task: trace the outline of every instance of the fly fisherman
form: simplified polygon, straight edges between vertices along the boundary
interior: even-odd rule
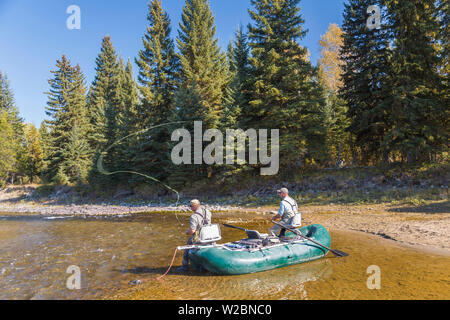
[[[281,218],[280,223],[287,226],[291,226],[294,218],[296,215],[300,215],[299,220],[301,222],[301,213],[298,212],[298,207],[297,203],[294,199],[289,196],[289,191],[287,188],[283,188],[277,191],[282,199],[278,213],[272,212],[277,214],[273,217],[272,221],[276,221]],[[279,226],[275,225],[270,228],[269,232],[271,236],[283,236],[286,230]]]
[[[190,228],[186,232],[187,235],[191,236],[188,241],[186,245],[192,245],[199,241],[198,240],[199,232],[202,227],[206,225],[211,224],[211,218],[212,214],[209,210],[202,207],[200,201],[195,199],[190,202],[190,209],[194,212],[190,219]],[[189,261],[189,250],[185,250],[184,252],[182,266],[178,270],[184,272],[188,271]]]

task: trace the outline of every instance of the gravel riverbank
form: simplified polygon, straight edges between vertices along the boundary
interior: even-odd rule
[[[300,206],[305,223],[319,223],[330,229],[359,231],[371,234],[402,243],[426,248],[450,251],[450,203],[448,199],[415,206],[388,204],[358,205],[332,205]],[[69,205],[59,204],[55,201],[40,202],[27,198],[26,190],[20,189],[16,191],[0,192],[0,215],[21,215],[36,214],[48,216],[78,216],[123,215],[141,213],[164,212],[188,212],[188,208],[185,204],[177,206],[160,204],[152,204],[110,203]],[[268,212],[277,208],[272,206],[258,207],[240,207],[217,204],[205,204],[214,214],[219,212],[232,218],[244,213],[255,213],[255,219],[270,219]]]

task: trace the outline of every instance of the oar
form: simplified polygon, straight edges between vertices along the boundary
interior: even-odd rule
[[[314,240],[303,235],[297,230],[293,228],[288,227],[275,221],[271,221],[275,224],[283,228],[288,230],[301,237],[318,245],[326,249],[334,254],[335,256],[340,257],[344,257],[349,256],[349,254],[339,250],[336,250],[329,248],[322,244]]]
[[[251,239],[260,239],[260,237],[261,237],[259,232],[255,230],[249,230],[239,227],[227,224],[224,224],[222,225],[228,228],[231,228],[240,230],[246,232],[246,233],[250,240]]]

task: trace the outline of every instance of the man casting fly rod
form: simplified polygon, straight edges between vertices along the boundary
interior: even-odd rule
[[[290,196],[288,188],[283,188],[277,191],[281,199],[280,207],[278,212],[270,212],[276,215],[271,219],[275,226],[269,229],[269,234],[262,234],[255,230],[248,230],[240,227],[224,224],[223,226],[243,231],[247,234],[246,238],[222,244],[217,243],[222,239],[219,224],[212,224],[212,215],[210,211],[201,205],[200,201],[195,199],[190,202],[190,208],[193,213],[190,219],[190,227],[185,233],[190,236],[186,246],[181,246],[176,249],[171,263],[166,273],[155,279],[159,280],[168,274],[175,260],[177,251],[184,251],[182,267],[177,270],[184,272],[189,271],[189,263],[199,270],[206,270],[215,274],[224,275],[234,275],[252,273],[264,271],[323,258],[330,252],[337,257],[345,257],[349,255],[339,250],[331,249],[331,238],[327,229],[323,226],[316,224],[309,225],[299,229],[302,217],[298,210],[297,202]],[[153,279],[132,281],[132,284],[139,284]],[[287,236],[286,231],[290,232]]]

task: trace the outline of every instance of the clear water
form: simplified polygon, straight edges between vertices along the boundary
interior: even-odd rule
[[[187,237],[184,233],[188,226],[188,216],[180,216],[181,226],[173,214],[151,214],[122,217],[89,219],[71,218],[18,217],[11,215],[0,216],[0,299],[96,299],[100,298],[131,299],[450,299],[450,256],[426,253],[398,245],[390,241],[363,234],[347,232],[332,232],[332,247],[351,253],[349,258],[335,258],[331,255],[318,261],[255,274],[235,276],[218,276],[194,273],[183,274],[173,271],[161,281],[151,281],[139,287],[130,286],[129,282],[136,279],[155,278],[166,271],[176,246],[185,244]],[[215,216],[215,222],[228,222],[266,232],[270,225],[266,222],[251,216],[240,216],[245,225],[236,220],[236,214]],[[381,270],[381,290],[371,290],[367,289],[367,267],[377,265]],[[68,290],[65,284],[71,275],[65,272],[73,264],[81,269],[81,290]],[[236,240],[244,236],[241,231],[222,228],[224,241]],[[175,268],[181,264],[181,252],[175,260]]]

